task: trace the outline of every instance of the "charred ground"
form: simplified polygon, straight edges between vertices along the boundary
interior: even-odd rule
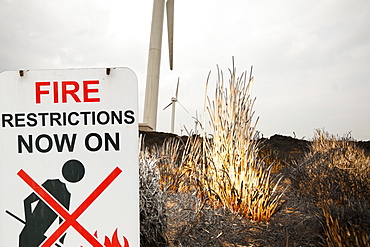
[[[279,208],[272,218],[270,222],[255,222],[232,213],[222,208],[215,209],[205,205],[198,205],[195,194],[171,193],[166,196],[166,210],[168,229],[166,234],[167,242],[147,243],[147,246],[250,246],[320,246],[325,245],[325,236],[323,228],[323,220],[322,209],[309,198],[299,193],[297,186],[297,166],[310,150],[311,141],[297,139],[287,136],[275,135],[268,138],[260,139],[261,145],[261,156],[266,157],[267,161],[275,163],[274,173],[280,173],[285,177],[280,185],[282,190],[286,189]],[[179,137],[173,134],[153,132],[141,132],[144,139],[144,146],[150,147],[154,145],[160,146],[170,138],[180,138],[182,142],[186,142],[187,136]],[[361,225],[365,231],[370,231],[370,210],[366,201],[365,206],[362,210],[360,215],[354,215],[347,220]],[[354,143],[370,155],[370,141],[364,142]],[[196,208],[198,213],[194,214]]]

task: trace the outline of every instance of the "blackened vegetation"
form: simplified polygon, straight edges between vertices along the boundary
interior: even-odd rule
[[[163,167],[177,166],[181,159],[175,155],[170,158],[171,154],[164,156],[162,151],[161,170],[157,170],[158,180],[162,183],[154,194],[159,201],[160,209],[152,209],[152,221],[148,220],[148,214],[141,219],[141,225],[152,224],[150,228],[159,230],[153,235],[159,238],[146,239],[147,234],[141,234],[142,246],[370,246],[370,239],[367,243],[370,231],[370,141],[357,142],[350,139],[333,140],[329,143],[325,143],[323,138],[324,147],[318,147],[319,139],[313,141],[301,140],[286,136],[276,135],[269,138],[260,139],[261,145],[260,156],[265,158],[266,163],[274,163],[273,173],[283,173],[284,179],[281,185],[281,189],[288,187],[283,197],[282,202],[278,210],[272,217],[270,222],[255,222],[230,212],[222,208],[214,208],[200,201],[190,187],[188,191],[170,190],[170,184],[186,183],[186,177],[183,173],[166,180],[168,185],[164,186],[160,176],[166,173]],[[182,153],[188,137],[179,137],[172,134],[152,132],[142,132],[145,148],[159,150],[170,139],[178,140],[181,144],[177,150]],[[146,227],[141,227],[141,231],[150,231]],[[159,218],[153,221],[155,214]]]

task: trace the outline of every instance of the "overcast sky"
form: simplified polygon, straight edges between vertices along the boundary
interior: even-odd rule
[[[175,93],[177,78],[180,77],[179,101],[191,114],[186,113],[180,106],[176,110],[176,133],[181,134],[181,124],[190,129],[195,128],[192,117],[203,112],[204,91],[208,72],[212,71],[210,83],[215,85],[218,65],[226,74],[234,56],[238,75],[252,66],[255,79],[252,96],[257,97],[255,105],[255,115],[260,117],[257,128],[266,137],[276,134],[292,136],[299,138],[312,139],[315,128],[323,128],[332,134],[342,135],[350,131],[356,140],[370,140],[370,1],[366,0],[279,0],[263,0],[259,1],[241,0],[175,0],[174,71],[169,70],[166,27],[166,20],[164,28],[158,113],[158,130],[169,132],[171,110],[162,111]],[[139,81],[139,97],[140,123],[142,119],[153,0],[57,0],[0,0],[0,71],[26,69],[50,69],[112,67],[129,67],[136,73]]]

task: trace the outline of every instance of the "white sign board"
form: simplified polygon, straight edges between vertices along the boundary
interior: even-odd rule
[[[75,247],[102,246],[139,246],[139,186],[138,163],[138,129],[137,78],[133,71],[127,68],[101,69],[37,70],[4,72],[0,74],[0,153],[1,157],[0,174],[0,246],[38,247],[55,246]]]

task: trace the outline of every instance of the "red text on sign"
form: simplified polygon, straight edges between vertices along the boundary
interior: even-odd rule
[[[41,104],[44,97],[52,97],[54,103],[59,103],[60,98],[61,96],[61,103],[66,103],[71,100],[75,102],[100,102],[100,99],[97,94],[99,93],[99,88],[92,86],[95,85],[99,85],[99,80],[87,80],[82,82],[82,88],[77,81],[60,81],[62,82],[54,81],[51,86],[51,82],[35,82],[35,94],[36,104]]]

